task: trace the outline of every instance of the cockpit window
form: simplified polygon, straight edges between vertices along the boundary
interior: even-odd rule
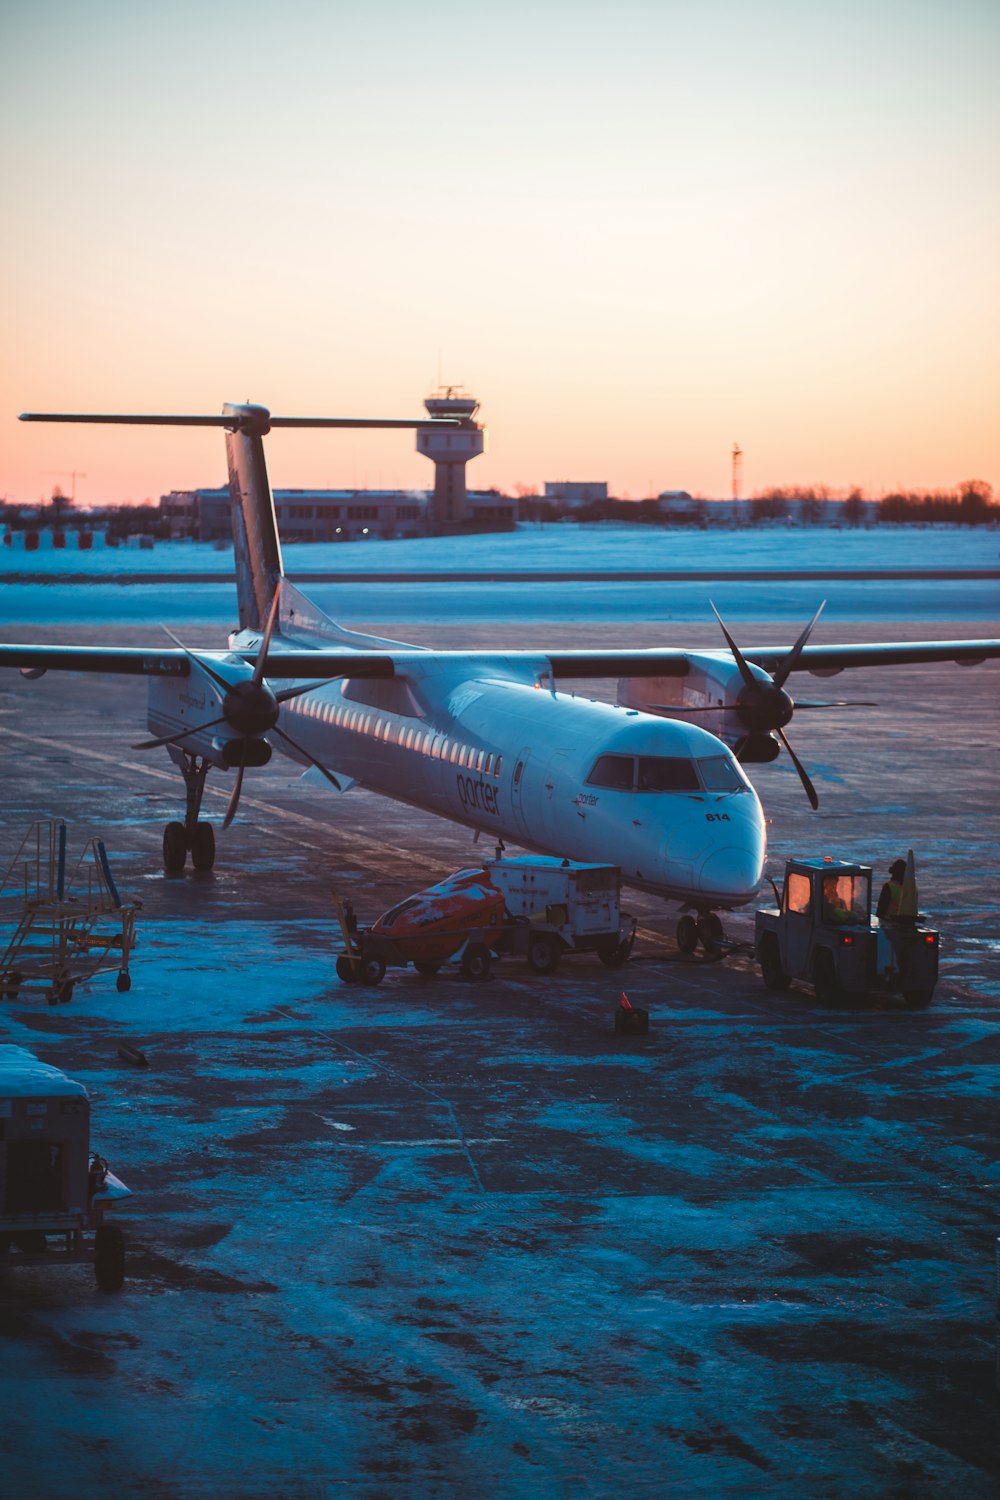
[[[646,792],[674,792],[697,793],[702,789],[695,762],[686,758],[650,756],[641,757],[607,754],[599,757],[587,781],[591,785],[610,789]]]
[[[699,760],[698,767],[706,790],[713,792],[731,792],[740,790],[746,785],[733,762],[726,757],[719,756]]]
[[[637,786],[640,791],[667,792],[699,792],[701,788],[694,762],[687,759],[676,757],[639,757]]]
[[[634,758],[630,756],[614,755],[607,754],[599,757],[588,779],[588,784],[611,789],[629,790],[633,788],[633,774]]]

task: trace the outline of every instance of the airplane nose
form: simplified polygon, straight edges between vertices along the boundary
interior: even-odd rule
[[[736,901],[748,901],[755,895],[763,874],[763,857],[745,847],[732,846],[715,849],[702,863],[698,875],[698,885],[703,894],[722,899]]]

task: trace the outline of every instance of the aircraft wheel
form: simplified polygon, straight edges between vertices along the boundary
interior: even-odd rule
[[[127,972],[123,971],[118,974],[116,982],[116,988],[119,993],[128,992],[131,988],[131,977]]]
[[[350,960],[345,952],[337,956],[337,978],[344,984],[359,984],[361,980],[361,965]]]
[[[676,938],[677,946],[683,954],[692,954],[696,949],[698,942],[698,924],[690,914],[686,914],[679,919],[676,931]]]
[[[539,974],[549,974],[557,968],[561,954],[561,947],[553,935],[538,933],[530,939],[527,954],[527,963],[532,970]]]
[[[74,982],[71,978],[63,982],[59,987],[57,993],[57,998],[59,1003],[69,1003],[72,999],[74,991]]]
[[[120,1290],[125,1278],[125,1244],[123,1232],[117,1225],[100,1225],[96,1231],[94,1269],[97,1286],[101,1291],[112,1292]]]
[[[370,985],[378,985],[382,980],[386,972],[386,965],[383,959],[373,953],[363,958],[360,968],[360,978],[358,982]]]
[[[816,955],[813,966],[813,986],[817,998],[822,1005],[829,1007],[838,1005],[844,999],[838,982],[832,953],[827,949],[821,949]]]
[[[166,825],[163,837],[163,861],[165,872],[169,875],[178,875],[183,872],[187,855],[187,837],[185,828],[182,823],[175,821]]]
[[[211,823],[204,821],[199,821],[196,825],[191,843],[191,856],[194,869],[200,871],[210,871],[214,866],[216,850],[214,829]]]
[[[721,921],[716,913],[708,912],[698,920],[696,925],[699,940],[706,953],[714,953],[724,940],[724,931]]]
[[[785,972],[781,964],[777,941],[773,935],[766,934],[762,939],[758,949],[758,959],[764,984],[770,990],[778,992],[787,990],[791,981],[791,976]]]
[[[416,971],[421,977],[428,978],[432,978],[438,973],[441,966],[439,962],[415,960],[413,966]]]
[[[933,989],[922,989],[905,991],[903,997],[907,1009],[924,1009],[930,1005],[933,994]]]
[[[471,943],[466,948],[462,958],[460,967],[462,975],[465,979],[475,981],[483,981],[489,978],[491,967],[491,959],[489,949],[482,943]]]

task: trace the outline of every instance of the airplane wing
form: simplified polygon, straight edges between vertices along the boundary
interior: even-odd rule
[[[1000,639],[966,639],[953,641],[874,643],[805,646],[790,671],[806,671],[826,676],[851,667],[903,665],[942,662],[953,662],[963,665],[978,665],[989,659],[1000,658]],[[745,647],[742,652],[746,659],[772,672],[788,654],[787,648],[780,646],[760,647]]]
[[[405,674],[410,663],[419,669],[431,657],[457,666],[466,661],[477,671],[489,670],[491,662],[537,669],[539,662],[549,666],[554,676],[562,679],[687,676],[693,655],[728,658],[729,653],[721,649],[695,653],[677,648],[652,648],[641,652],[611,649],[578,652],[560,651],[428,651],[404,648],[377,652],[324,649],[282,652],[279,647],[269,654],[266,675],[270,680],[350,676],[382,678]],[[37,674],[54,670],[149,676],[188,676],[192,666],[187,653],[179,648],[112,647],[24,644],[0,644],[0,666]],[[791,669],[827,676],[848,668],[944,662],[972,665],[1000,657],[1000,639],[969,639],[949,641],[899,642],[804,646]],[[744,647],[744,658],[766,670],[774,670],[788,655],[785,646]],[[253,666],[256,651],[227,652],[200,649],[197,656],[209,662],[223,662],[237,656]]]

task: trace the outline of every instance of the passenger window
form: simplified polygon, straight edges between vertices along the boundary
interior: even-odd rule
[[[502,762],[502,755],[497,755],[493,771],[494,777],[499,777],[501,772]]]
[[[588,784],[610,789],[629,790],[633,789],[634,773],[634,758],[630,756],[612,755],[602,755],[598,759],[591,773],[587,779]]]
[[[524,761],[518,761],[515,767],[513,778],[513,784],[515,787],[519,785],[522,777],[524,766]]]
[[[490,775],[492,768],[492,751],[486,754],[483,768],[484,775]]]

